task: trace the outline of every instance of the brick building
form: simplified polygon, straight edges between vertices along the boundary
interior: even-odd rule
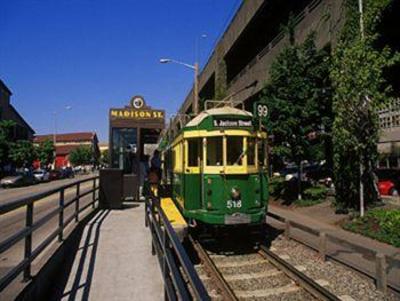
[[[12,94],[10,90],[4,83],[1,79],[0,82],[0,120],[13,120],[16,124],[12,133],[11,139],[14,141],[19,140],[32,140],[35,132],[32,128],[24,119],[18,112],[10,102],[10,98]]]
[[[93,151],[95,158],[98,159],[100,155],[97,136],[95,132],[78,132],[74,133],[56,134],[56,168],[66,167],[71,165],[69,159],[69,155],[72,151],[81,146],[85,146],[90,147]],[[35,136],[34,141],[35,144],[38,144],[47,140],[53,141],[54,137],[51,133],[48,135],[39,135]]]

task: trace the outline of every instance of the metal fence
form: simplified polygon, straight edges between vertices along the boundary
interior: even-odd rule
[[[168,219],[162,209],[158,198],[152,197],[146,200],[145,211],[145,219],[146,227],[149,227],[152,235],[152,254],[158,256],[165,288],[165,296],[167,300],[211,300],[206,290],[184,248],[171,225]]]
[[[268,211],[267,216],[277,221],[284,224],[284,234],[287,239],[293,239],[318,251],[321,258],[325,261],[327,257],[335,260],[358,271],[375,280],[376,288],[384,292],[389,288],[398,293],[400,292],[400,287],[399,278],[396,277],[397,273],[393,275],[389,275],[389,271],[396,267],[400,270],[400,260],[395,258],[346,240],[326,231],[318,230],[283,217]],[[368,269],[363,265],[354,261],[346,259],[346,257],[340,256],[340,252],[331,252],[329,247],[335,244],[346,252],[360,255],[365,261],[369,262],[372,269]],[[312,237],[309,241],[301,235],[296,235],[294,231],[300,231],[307,234]]]
[[[53,241],[57,236],[60,243],[63,239],[64,229],[74,220],[78,222],[80,213],[91,206],[94,210],[97,201],[96,192],[99,188],[98,181],[99,177],[95,176],[86,179],[77,181],[60,187],[26,197],[4,204],[0,205],[0,216],[13,212],[24,207],[26,208],[25,221],[25,227],[6,239],[0,242],[0,254],[5,252],[22,240],[24,240],[24,258],[14,267],[0,279],[0,292],[6,288],[19,274],[23,272],[24,280],[29,280],[31,277],[31,264]],[[58,207],[34,222],[34,207],[37,202],[58,193]],[[58,227],[49,235],[34,249],[32,247],[32,234],[58,215]],[[65,201],[65,189],[76,187],[75,196],[71,200]],[[64,213],[65,209],[74,204],[74,213],[65,220]],[[81,207],[80,199],[91,194],[93,200]],[[93,182],[92,187],[81,194],[81,187],[82,183]]]

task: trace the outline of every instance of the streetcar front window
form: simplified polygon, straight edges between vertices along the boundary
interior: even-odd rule
[[[226,142],[227,144],[227,165],[243,165],[243,159],[245,154],[244,150],[243,137],[237,136],[227,136]]]
[[[250,165],[255,165],[256,144],[256,139],[254,138],[249,137],[248,139],[247,137],[247,164]]]
[[[222,166],[223,164],[223,137],[208,137],[207,140],[207,165],[210,166]]]

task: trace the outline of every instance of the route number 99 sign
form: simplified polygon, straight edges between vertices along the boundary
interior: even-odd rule
[[[257,112],[256,112],[258,117],[260,118],[264,118],[267,117],[268,113],[268,109],[267,105],[262,103],[258,103],[256,106],[256,108]]]
[[[268,108],[266,103],[264,102],[255,102],[254,105],[253,110],[253,114],[254,118],[263,123],[266,123],[268,114]]]

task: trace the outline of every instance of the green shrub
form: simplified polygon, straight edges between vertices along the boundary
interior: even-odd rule
[[[344,229],[359,233],[377,240],[388,243],[396,247],[400,247],[400,210],[376,209],[368,211],[364,217],[359,217],[344,225]]]
[[[271,196],[279,196],[282,194],[285,187],[285,182],[283,177],[271,177],[269,181],[269,192]]]
[[[327,195],[328,190],[326,187],[317,185],[319,186],[317,186],[311,187],[304,190],[303,195],[305,199],[313,200],[315,201],[319,200],[321,201],[325,199]]]

